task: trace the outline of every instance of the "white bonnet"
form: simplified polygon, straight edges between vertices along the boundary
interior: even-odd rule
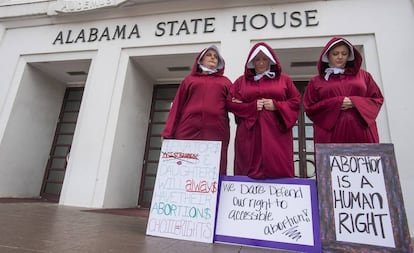
[[[202,53],[201,53],[197,63],[200,64],[201,64],[201,60],[205,54],[209,49],[211,49],[215,50],[218,56],[218,62],[217,69],[221,69],[223,68],[225,64],[224,59],[221,55],[218,49],[215,45],[212,45],[202,51]]]
[[[251,69],[255,69],[254,68],[253,60],[256,55],[261,51],[270,59],[271,63],[271,65],[276,65],[276,62],[273,56],[268,49],[268,48],[262,45],[261,45],[256,48],[255,49],[250,56],[247,64],[247,68]]]
[[[337,44],[341,42],[345,43],[348,46],[349,50],[349,56],[347,61],[353,61],[355,58],[353,47],[349,42],[343,39],[339,39],[331,44],[326,50],[323,55],[321,60],[324,62],[329,63],[328,54],[330,50],[331,49]]]

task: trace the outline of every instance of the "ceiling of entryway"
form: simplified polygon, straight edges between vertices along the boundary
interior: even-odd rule
[[[29,65],[39,70],[44,73],[50,77],[59,81],[69,86],[82,86],[85,84],[91,61],[90,59],[84,59],[82,60],[55,61],[45,62],[39,62],[29,63]]]
[[[188,75],[193,64],[196,54],[181,54],[179,55],[162,55],[140,56],[132,57],[133,62],[148,75],[152,78],[154,83],[161,83],[176,82]],[[321,48],[294,48],[290,49],[276,49],[277,54],[281,63],[283,71],[289,75],[295,80],[307,80],[316,73],[316,61],[320,55]],[[90,60],[73,60],[69,61],[63,61],[45,62],[29,63],[34,67],[40,70],[53,78],[58,80],[69,86],[77,86],[86,82],[87,75],[89,72]],[[243,68],[240,72],[242,75]]]
[[[184,55],[166,55],[142,56],[132,57],[133,61],[151,77],[157,83],[163,83],[172,80],[180,80],[189,73],[194,61],[196,54],[186,54]],[[281,49],[276,51],[282,66],[282,70],[296,80],[307,80],[316,73],[316,62],[320,55],[321,48],[297,48],[295,49]],[[245,70],[240,68],[240,75]],[[244,67],[244,62],[240,65]]]

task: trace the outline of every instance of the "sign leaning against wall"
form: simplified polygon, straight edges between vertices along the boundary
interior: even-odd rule
[[[413,252],[402,195],[394,152],[393,144],[316,144],[316,159],[318,194],[322,247],[324,252],[396,252]]]

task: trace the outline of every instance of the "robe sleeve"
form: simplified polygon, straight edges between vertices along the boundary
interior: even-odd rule
[[[368,72],[364,72],[364,77],[367,87],[366,96],[349,96],[355,108],[359,113],[367,126],[369,126],[375,122],[380,110],[384,100],[383,96],[377,84],[374,80],[372,76]]]
[[[328,130],[332,129],[335,125],[338,118],[341,112],[341,107],[343,100],[345,96],[337,96],[321,100],[319,95],[315,88],[315,80],[311,79],[305,91],[303,99],[303,103],[306,113],[310,120],[312,120],[315,125],[324,129]]]
[[[298,118],[300,110],[300,103],[301,97],[300,93],[289,78],[286,82],[287,83],[286,100],[282,101],[278,101],[273,99],[274,104],[277,109],[276,113],[280,115],[281,123],[283,124],[278,124],[283,127],[282,131],[286,131],[292,128],[295,124]]]
[[[175,138],[175,133],[177,125],[178,122],[181,116],[181,112],[187,99],[188,91],[188,86],[186,81],[184,80],[180,85],[175,96],[169,113],[166,122],[164,129],[162,133],[162,137],[166,139],[171,139]]]
[[[226,101],[226,105],[227,109],[235,115],[237,124],[240,120],[244,120],[246,123],[246,125],[249,129],[254,126],[258,117],[257,100],[251,102],[247,102],[243,101],[239,92],[240,88],[240,82],[244,82],[240,77],[235,83],[231,85]],[[233,97],[243,102],[241,103],[232,102]]]

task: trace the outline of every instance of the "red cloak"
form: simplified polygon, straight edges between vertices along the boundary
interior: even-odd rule
[[[300,94],[289,77],[282,72],[281,65],[272,48],[268,45],[262,42],[255,45],[250,51],[247,60],[258,46],[265,46],[272,55],[277,65],[271,65],[270,71],[275,73],[274,79],[266,76],[257,81],[254,80],[255,70],[248,67],[249,60],[246,61],[244,75],[240,76],[231,87],[227,101],[227,105],[230,111],[233,112],[236,118],[237,127],[235,141],[235,158],[234,167],[235,175],[246,175],[253,178],[271,178],[294,177],[293,150],[293,143],[292,128],[298,118],[300,106]],[[261,111],[257,111],[257,100],[264,98],[272,99],[277,111],[269,111],[264,109]],[[243,102],[241,103],[232,102],[233,97]]]
[[[342,38],[333,38],[328,43],[323,50],[319,59],[318,66],[318,75],[313,77],[309,82],[304,95],[303,102],[307,115],[314,123],[314,143],[379,143],[379,137],[376,122],[376,118],[381,108],[384,99],[380,90],[370,73],[360,68],[362,63],[362,57],[359,51],[353,45],[354,57],[353,61],[347,61],[344,74],[331,74],[327,80],[325,80],[325,69],[328,68],[328,63],[322,61],[322,56],[325,55],[332,44],[342,40],[350,45],[352,44]],[[349,97],[355,107],[347,110],[340,110],[344,97]]]
[[[225,176],[227,165],[227,153],[230,134],[228,113],[226,107],[226,99],[231,82],[228,78],[223,75],[225,64],[223,58],[219,55],[219,68],[217,72],[207,75],[201,73],[198,62],[200,58],[211,47],[203,50],[196,58],[191,72],[181,83],[176,94],[163,131],[161,136],[166,139],[197,140],[222,141],[220,167],[220,174]]]

